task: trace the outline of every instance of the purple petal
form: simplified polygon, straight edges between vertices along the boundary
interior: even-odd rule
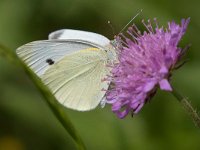
[[[153,89],[156,83],[157,82],[153,81],[148,83],[147,83],[144,88],[143,90],[144,92],[148,92]]]
[[[121,105],[123,105],[119,102],[115,102],[117,103],[114,103],[112,107],[112,111],[117,111],[121,109]]]
[[[144,105],[144,103],[141,103],[134,112],[134,114],[137,114],[141,109]]]
[[[160,89],[168,91],[172,91],[172,88],[170,84],[167,79],[163,79],[159,82],[160,88]]]
[[[168,73],[168,68],[167,70],[166,66],[162,66],[160,70],[159,71],[159,72],[164,74]]]
[[[116,112],[117,116],[121,119],[123,119],[125,116],[126,118],[126,116],[129,112],[131,110],[127,109],[121,112],[120,111]]]

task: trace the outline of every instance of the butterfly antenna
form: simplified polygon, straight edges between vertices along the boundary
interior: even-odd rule
[[[111,22],[109,21],[108,20],[108,24],[112,30],[113,35],[115,35],[115,31],[113,26]]]
[[[119,33],[122,33],[120,32],[124,31],[124,28],[125,30],[127,26],[140,14],[143,10],[141,9],[129,22],[123,27]],[[119,34],[118,33],[118,35],[119,35]]]

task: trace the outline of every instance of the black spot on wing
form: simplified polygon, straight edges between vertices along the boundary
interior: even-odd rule
[[[55,62],[51,59],[46,59],[46,61],[49,65],[53,65],[54,63]]]

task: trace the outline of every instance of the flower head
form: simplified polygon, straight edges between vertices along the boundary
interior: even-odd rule
[[[142,34],[135,25],[129,27],[127,32],[128,36],[122,34],[116,38],[116,39],[121,46],[118,48],[119,52],[118,59],[119,59],[118,63],[117,63],[112,66],[111,77],[107,80],[109,80],[115,85],[109,90],[108,90],[106,95],[107,99],[107,103],[112,104],[112,111],[116,113],[119,118],[124,118],[130,111],[135,114],[139,112],[143,106],[151,97],[156,91],[159,86],[161,90],[172,91],[172,88],[169,82],[170,73],[174,68],[180,58],[182,54],[182,49],[177,46],[180,40],[184,34],[188,25],[190,18],[186,19],[182,19],[180,26],[174,22],[168,22],[168,28],[159,27],[157,21],[155,20],[156,26],[154,30],[149,20],[147,24],[143,23],[147,30]]]

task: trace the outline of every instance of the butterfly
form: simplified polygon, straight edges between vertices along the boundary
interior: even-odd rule
[[[108,66],[108,64],[113,63],[117,60],[116,48],[113,43],[113,41],[111,41],[106,37],[96,33],[89,32],[77,30],[67,29],[63,29],[50,33],[48,40],[34,41],[24,45],[20,47],[16,50],[18,57],[33,71],[50,90],[54,95],[58,101],[66,107],[69,108],[80,111],[87,111],[96,108],[101,101],[102,103],[105,99],[105,93],[109,86],[110,82],[108,81],[101,81],[109,75],[111,69]]]

